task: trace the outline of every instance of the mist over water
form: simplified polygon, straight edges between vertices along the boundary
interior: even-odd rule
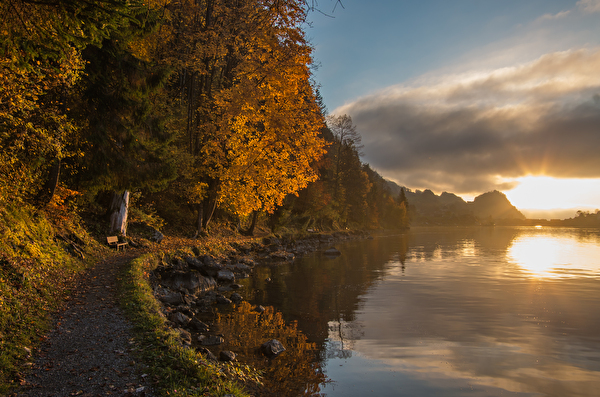
[[[288,323],[297,324],[297,328],[318,351],[311,366],[326,378],[306,379],[304,395],[361,396],[369,394],[384,396],[497,396],[509,394],[520,396],[596,396],[600,386],[600,231],[591,229],[480,227],[476,228],[422,228],[405,234],[339,244],[342,255],[334,259],[317,254],[300,259],[291,264],[257,269],[259,273],[249,281],[246,290],[248,300],[253,303],[274,306]]]

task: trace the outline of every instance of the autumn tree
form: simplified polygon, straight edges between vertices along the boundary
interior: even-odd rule
[[[240,217],[255,211],[271,211],[288,194],[295,192],[317,177],[311,163],[322,154],[323,143],[317,136],[323,122],[310,83],[311,48],[306,42],[301,26],[305,17],[304,3],[300,1],[267,1],[245,0],[234,2],[218,0],[200,2],[182,1],[168,6],[170,25],[163,32],[163,46],[157,49],[163,61],[177,68],[177,79],[173,81],[174,98],[179,100],[180,128],[186,131],[182,146],[186,148],[189,159],[179,181],[187,188],[188,199],[198,208],[198,231],[206,229],[218,204]]]
[[[76,133],[76,122],[68,117],[65,102],[70,90],[81,74],[83,66],[81,51],[90,43],[98,43],[109,33],[129,22],[129,11],[141,7],[143,3],[135,1],[89,1],[65,0],[60,2],[39,0],[7,0],[0,3],[0,81],[3,88],[0,95],[0,168],[5,177],[0,184],[0,198],[18,200],[42,190],[51,190],[37,195],[47,200],[58,180],[61,160],[70,154],[65,146]],[[51,168],[52,181],[44,183],[49,168]]]

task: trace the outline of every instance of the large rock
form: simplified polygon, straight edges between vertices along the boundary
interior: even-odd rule
[[[181,326],[186,326],[190,323],[191,319],[187,316],[184,314],[180,312],[176,312],[172,314],[171,314],[170,318],[169,318],[172,322]]]
[[[191,256],[186,256],[188,257],[183,258],[190,268],[200,271],[202,271],[204,264],[201,260],[195,257]]]
[[[204,346],[210,346],[219,345],[223,343],[225,341],[223,337],[215,335],[201,335],[198,337],[198,341]]]
[[[159,231],[157,230],[156,229],[150,238],[150,240],[157,243],[161,243],[164,238],[164,235]]]
[[[261,344],[261,350],[264,355],[269,358],[272,358],[277,356],[286,350],[282,344],[278,340],[274,339]]]
[[[210,277],[216,278],[219,271],[223,269],[224,266],[218,262],[211,256],[207,255],[204,255],[197,258],[202,263],[196,269],[200,271],[204,275]],[[196,263],[195,266],[198,266]]]
[[[236,359],[236,355],[234,352],[230,351],[222,351],[219,353],[219,357],[220,361],[229,362],[233,361]]]
[[[230,297],[231,301],[237,304],[241,303],[244,299],[239,293],[235,293],[235,291]]]
[[[174,330],[179,334],[179,337],[183,345],[191,345],[192,338],[191,337],[191,333],[183,329],[179,328],[175,328]]]
[[[198,331],[203,332],[208,332],[209,330],[209,326],[205,323],[201,321],[194,317],[193,317],[188,325]]]
[[[216,281],[210,277],[205,277],[197,272],[186,272],[177,271],[164,274],[163,278],[161,282],[163,285],[173,290],[183,292],[187,292],[194,294],[205,292],[215,289],[217,285]]]
[[[200,353],[206,358],[213,361],[217,361],[217,358],[211,351],[204,347],[200,347],[196,350]]]
[[[161,301],[166,304],[173,305],[178,305],[183,303],[184,301],[181,293],[177,292],[164,288],[158,288],[155,294],[157,298]]]
[[[216,303],[218,304],[225,305],[232,304],[232,300],[222,295],[218,295],[216,298]]]
[[[269,255],[270,260],[271,259],[277,261],[290,261],[294,260],[294,256],[295,257],[293,253],[281,250],[273,252]]]
[[[235,275],[232,271],[227,269],[225,269],[218,271],[217,278],[219,281],[226,282],[234,282],[235,280]]]

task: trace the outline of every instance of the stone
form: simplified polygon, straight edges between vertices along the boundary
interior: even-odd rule
[[[218,361],[217,358],[211,351],[204,347],[200,347],[196,350],[200,353],[206,358],[213,361]]]
[[[229,299],[224,296],[220,295],[216,297],[216,300],[217,304],[223,304],[221,305],[231,304],[232,302],[233,301]]]
[[[150,238],[151,242],[152,241],[160,244],[164,238],[164,235],[159,231],[157,230],[156,229]]]
[[[165,273],[161,282],[163,285],[173,290],[183,292],[189,292],[193,294],[196,294],[209,291],[215,289],[217,285],[216,281],[211,277],[205,277],[199,273],[193,271],[189,272],[175,271]]]
[[[181,328],[175,328],[174,330],[178,333],[181,340],[184,345],[191,345],[192,337],[191,338],[191,333]]]
[[[238,293],[236,293],[234,292],[230,297],[231,301],[237,304],[238,304],[244,300],[242,296]]]
[[[183,298],[181,293],[177,292],[164,288],[159,288],[156,292],[156,297],[164,303],[171,305],[177,305],[183,303]]]
[[[198,331],[203,332],[208,332],[210,328],[207,324],[201,321],[194,317],[190,321],[189,325],[192,329],[193,328]]]
[[[286,350],[282,344],[278,340],[274,339],[261,344],[261,350],[264,355],[269,358],[272,358],[277,356]]]
[[[187,263],[189,267],[196,270],[201,271],[204,265],[204,263],[199,259],[195,257],[189,256],[188,256],[184,258],[185,262]]]
[[[337,256],[341,255],[341,252],[334,247],[331,247],[324,251],[324,254],[327,256]]]
[[[172,314],[171,313],[170,320],[174,323],[181,326],[187,326],[189,322],[190,324],[191,319],[187,316],[184,314],[180,312],[176,312]]]
[[[235,264],[229,265],[228,264],[227,269],[233,271],[231,272],[244,273],[248,273],[252,272],[252,267],[246,264],[242,263],[237,263]]]
[[[214,335],[201,335],[196,339],[204,346],[212,346],[219,345],[223,343],[224,343],[224,338],[220,336]]]
[[[254,308],[253,307],[253,311],[260,313],[263,313],[266,309],[261,305],[259,305]]]
[[[234,282],[235,280],[235,275],[232,271],[227,269],[225,269],[218,271],[217,278],[219,281],[226,282]]]
[[[279,250],[281,251],[272,252],[269,256],[270,259],[280,261],[290,261],[294,259],[294,254],[290,252]]]
[[[219,353],[219,357],[220,361],[229,362],[234,361],[236,358],[236,354],[230,351],[222,351]]]

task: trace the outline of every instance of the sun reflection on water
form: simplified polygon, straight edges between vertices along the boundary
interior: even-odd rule
[[[516,239],[509,248],[507,255],[510,261],[517,264],[520,268],[534,277],[545,278],[590,277],[600,277],[600,246],[592,242],[580,241],[571,237],[566,237],[531,235],[525,235]]]

